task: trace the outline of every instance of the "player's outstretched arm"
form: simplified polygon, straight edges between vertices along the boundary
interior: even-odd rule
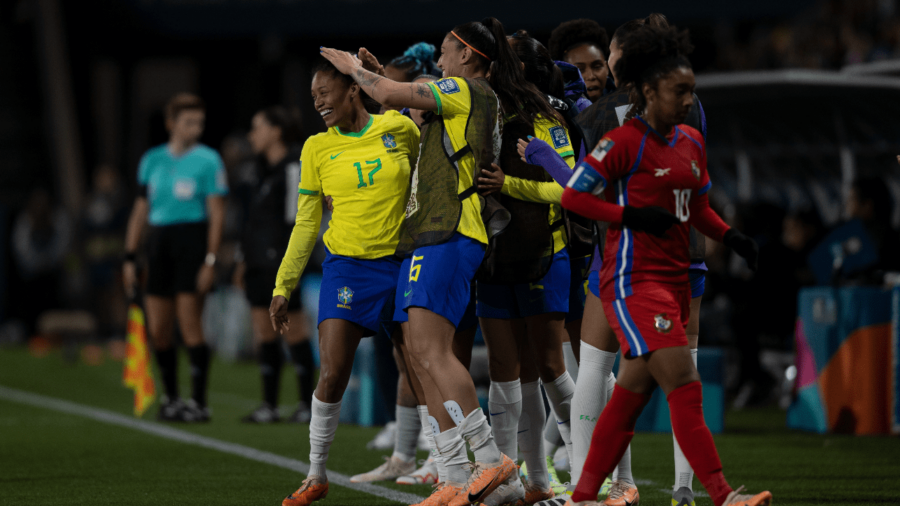
[[[519,139],[517,147],[520,157],[527,163],[540,166],[560,185],[564,187],[571,178],[574,172],[556,150],[543,141],[529,136],[527,140]]]
[[[386,107],[397,108],[409,108],[437,112],[438,106],[432,90],[426,83],[400,83],[365,69],[362,62],[356,57],[344,51],[321,47],[321,55],[331,62],[339,71],[352,77],[369,96]],[[371,54],[366,51],[367,60]]]

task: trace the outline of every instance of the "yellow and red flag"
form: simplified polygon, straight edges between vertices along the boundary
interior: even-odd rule
[[[140,418],[144,412],[155,400],[155,388],[146,334],[146,326],[144,312],[138,304],[131,303],[128,310],[126,354],[123,381],[125,386],[134,390],[134,415]]]

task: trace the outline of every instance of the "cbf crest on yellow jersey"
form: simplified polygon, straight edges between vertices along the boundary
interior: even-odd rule
[[[394,254],[399,238],[399,233],[409,192],[410,162],[418,157],[419,141],[419,130],[414,122],[396,111],[389,111],[383,115],[371,115],[369,122],[359,133],[345,132],[336,127],[307,139],[301,155],[301,180],[298,191],[302,195],[320,195],[332,197],[334,210],[324,240],[326,246],[333,254],[363,259],[378,258]]]

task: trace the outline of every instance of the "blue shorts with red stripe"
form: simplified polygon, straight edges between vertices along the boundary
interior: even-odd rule
[[[649,282],[632,285],[633,294],[623,299],[602,300],[605,314],[620,344],[623,356],[627,354],[632,357],[640,356],[662,348],[681,346],[687,346],[686,326],[690,315],[690,288],[685,285],[680,286]]]

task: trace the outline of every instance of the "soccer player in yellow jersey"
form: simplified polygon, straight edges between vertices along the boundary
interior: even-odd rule
[[[301,487],[283,501],[283,506],[305,506],[328,495],[328,481],[325,467],[329,449],[337,428],[342,397],[350,377],[355,352],[361,338],[376,334],[385,302],[393,296],[401,262],[394,256],[409,190],[410,166],[418,156],[419,130],[413,121],[394,111],[381,115],[371,115],[364,109],[361,87],[324,61],[315,70],[311,88],[315,106],[325,121],[328,131],[309,138],[302,150],[297,217],[287,251],[278,272],[270,312],[273,326],[282,332],[288,329],[288,299],[298,282],[315,243],[322,215],[323,195],[332,196],[333,214],[324,238],[326,251],[320,295],[318,323],[321,361],[320,378],[312,400],[310,428],[310,470]]]
[[[470,152],[458,158],[458,188],[464,199],[458,226],[450,240],[417,248],[413,254],[405,304],[409,317],[409,350],[415,371],[422,383],[433,425],[440,426],[435,440],[440,453],[447,456],[447,480],[423,504],[431,506],[459,506],[481,502],[502,485],[507,485],[516,473],[516,464],[498,450],[486,418],[480,408],[472,379],[452,351],[453,338],[469,300],[471,282],[483,258],[488,237],[480,217],[480,198],[473,193],[466,198],[464,192],[474,186],[475,154]],[[522,114],[531,119],[542,113],[549,117],[555,114],[534,86],[523,78],[520,62],[510,47],[501,23],[492,17],[479,22],[471,22],[455,27],[443,40],[438,64],[444,78],[433,83],[397,83],[366,70],[358,59],[345,52],[323,47],[322,54],[342,72],[351,75],[366,93],[387,107],[407,107],[431,111],[440,116],[455,153],[466,146],[466,126],[472,114],[472,97],[476,92],[469,85],[482,87],[480,79],[486,79],[505,114]],[[475,455],[476,464],[470,477],[466,472],[468,462],[463,441],[467,442]],[[426,202],[411,199],[409,217],[425,208]],[[499,154],[499,127],[494,144],[494,158]],[[439,415],[437,411],[446,411],[449,417]],[[416,199],[429,198],[417,194]]]

